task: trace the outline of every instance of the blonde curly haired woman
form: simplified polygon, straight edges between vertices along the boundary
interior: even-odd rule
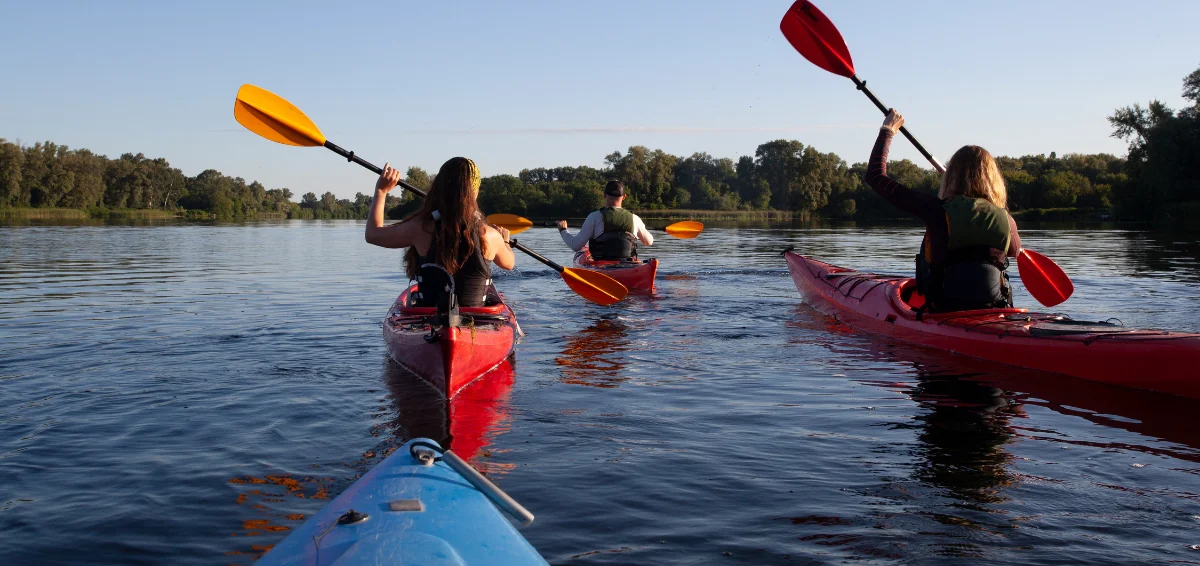
[[[1021,248],[1017,225],[1007,210],[1007,194],[1003,178],[993,157],[982,147],[970,145],[962,147],[951,158],[942,177],[937,196],[912,190],[887,175],[887,157],[891,141],[904,122],[904,117],[893,109],[886,116],[872,152],[864,181],[895,207],[924,221],[926,228],[920,253],[916,256],[917,288],[926,301],[921,310],[944,312],[1012,306],[1011,292],[1006,273],[1009,257],[1016,257]]]

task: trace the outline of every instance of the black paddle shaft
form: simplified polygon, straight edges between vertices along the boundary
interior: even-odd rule
[[[939,172],[944,172],[944,168],[923,146],[903,125],[899,130]],[[858,90],[862,91],[885,115],[889,112],[889,108],[880,101],[866,86],[866,81],[859,80],[856,75],[851,75],[850,78],[855,84]]]
[[[534,258],[552,268],[561,274],[565,268],[521,244],[520,245],[516,239],[510,239],[509,243],[512,247],[524,252]]]
[[[378,175],[383,173],[383,169],[357,156],[353,151],[349,151],[327,140],[322,144],[328,149],[347,159],[347,161],[356,163],[362,166]],[[423,198],[426,196],[426,192],[402,180],[397,183],[404,188],[415,193]]]

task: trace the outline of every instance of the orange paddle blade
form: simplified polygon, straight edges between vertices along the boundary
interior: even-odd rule
[[[501,226],[509,230],[510,234],[517,234],[530,228],[534,225],[531,220],[512,214],[500,213],[498,214],[492,214],[487,216],[487,221],[491,224]]]
[[[281,97],[254,85],[246,84],[239,89],[235,103],[234,116],[237,121],[251,131],[267,139],[283,144],[297,146],[323,146],[326,139],[317,127],[303,112]]]
[[[595,303],[605,306],[613,304],[621,300],[628,294],[628,290],[625,286],[608,276],[593,270],[573,268],[563,268],[561,274],[564,281],[571,289],[584,298]]]
[[[696,221],[682,221],[667,226],[664,229],[668,234],[677,238],[686,239],[696,238],[702,231],[704,227],[703,223]]]
[[[1072,282],[1062,269],[1053,261],[1041,254],[1027,250],[1022,249],[1018,257],[1018,268],[1021,279],[1026,288],[1035,299],[1044,306],[1051,307],[1066,301],[1072,294],[1074,289]]]

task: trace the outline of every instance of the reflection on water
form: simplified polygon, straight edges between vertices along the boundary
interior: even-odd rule
[[[662,564],[931,563],[1196,563],[1200,509],[1200,428],[1192,423],[1200,402],[999,366],[861,334],[801,304],[779,252],[789,246],[839,265],[880,272],[909,273],[922,230],[916,226],[709,226],[698,240],[657,240],[653,252],[662,262],[657,293],[604,308],[582,301],[547,267],[527,261],[495,278],[529,335],[516,347],[518,361],[467,387],[450,403],[387,359],[378,324],[404,281],[398,252],[363,245],[361,222],[301,221],[272,223],[0,227],[0,534],[0,564],[81,563],[247,564],[411,436],[427,436],[453,447],[539,516],[523,534],[554,563]],[[1057,261],[1076,283],[1076,295],[1057,309],[1081,319],[1119,318],[1131,326],[1200,332],[1200,255],[1195,238],[1133,231],[1021,228],[1024,242]],[[532,229],[521,240],[561,264],[571,259],[554,229]],[[1034,304],[1016,280],[1017,302]]]
[[[603,388],[614,388],[630,379],[623,371],[628,361],[626,351],[630,349],[630,343],[627,337],[627,323],[615,315],[605,315],[585,329],[565,337],[562,353],[557,357],[556,362],[560,369],[561,381],[565,383]]]
[[[385,457],[409,439],[419,437],[430,438],[477,466],[487,466],[486,450],[496,437],[512,428],[508,405],[515,374],[515,365],[511,359],[470,384],[448,402],[439,392],[422,380],[389,359],[386,364],[384,380],[390,393],[387,398],[391,419],[372,428],[372,435],[382,437],[387,445],[383,450]]]
[[[918,452],[925,461],[917,467],[916,477],[932,486],[946,489],[954,498],[985,511],[988,505],[1005,501],[1002,490],[1014,480],[1006,466],[1011,457],[1003,448],[1014,436],[1009,423],[1012,418],[1022,416],[1018,405],[1010,405],[1000,389],[970,380],[965,375],[919,367],[916,387],[909,392],[912,399],[928,410],[916,417],[916,426],[922,428],[917,438],[924,448]]]

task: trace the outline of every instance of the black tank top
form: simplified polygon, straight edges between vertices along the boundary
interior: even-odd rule
[[[464,253],[460,259],[462,268],[451,278],[444,266],[435,264],[432,258],[418,254],[417,259],[419,267],[417,277],[417,290],[414,294],[415,306],[433,306],[448,305],[451,291],[457,296],[459,307],[472,307],[483,306],[491,283],[490,274],[490,262],[483,258],[481,240],[477,232],[475,236],[475,249]],[[435,229],[428,252],[431,257],[438,244],[437,233]]]

